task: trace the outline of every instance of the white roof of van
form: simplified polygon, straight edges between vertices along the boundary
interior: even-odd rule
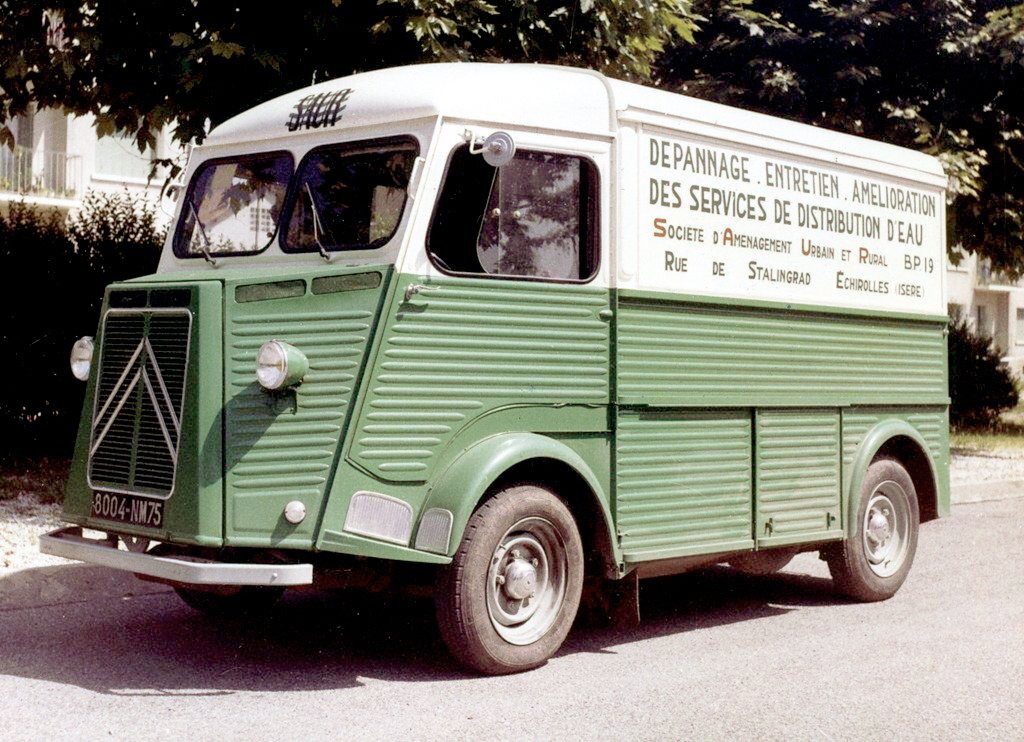
[[[327,81],[280,96],[241,113],[213,129],[203,144],[216,145],[264,140],[303,132],[324,134],[324,127],[346,128],[436,116],[502,125],[569,131],[592,135],[611,135],[617,118],[642,118],[646,113],[688,129],[687,124],[733,132],[723,137],[730,140],[737,134],[754,135],[813,148],[843,159],[853,156],[918,172],[928,180],[945,179],[939,161],[925,154],[888,144],[605,77],[595,71],[551,65],[476,63],[440,63],[405,66],[372,71]],[[333,125],[317,118],[333,112],[339,114]],[[309,106],[320,106],[318,114],[309,114]]]
[[[338,126],[350,127],[439,115],[485,122],[499,122],[511,126],[536,126],[606,134],[610,132],[609,98],[603,77],[594,72],[572,68],[522,64],[440,63],[407,66],[371,71],[320,83],[279,97],[261,104],[226,121],[211,132],[205,143],[214,144],[289,135],[288,122],[300,101],[322,94],[328,95],[350,89]]]

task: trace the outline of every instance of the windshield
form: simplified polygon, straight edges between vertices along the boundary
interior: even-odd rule
[[[397,230],[405,205],[409,180],[417,152],[416,141],[404,139],[389,142],[349,144],[319,148],[311,152],[300,164],[282,246],[285,251],[327,251],[373,249],[387,243]]]
[[[199,167],[192,179],[182,209],[182,215],[174,246],[178,257],[253,253],[264,249],[273,238],[282,209],[287,187],[293,168],[293,157],[288,153],[279,152],[233,159],[214,160]]]

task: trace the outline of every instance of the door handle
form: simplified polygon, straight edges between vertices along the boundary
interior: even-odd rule
[[[419,284],[410,284],[406,289],[404,294],[406,302],[410,301],[416,294],[433,291],[437,291],[440,287],[436,286],[430,286]]]

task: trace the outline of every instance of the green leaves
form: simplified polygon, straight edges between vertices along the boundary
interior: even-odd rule
[[[915,148],[939,157],[949,179],[951,200],[950,248],[961,245],[991,259],[994,267],[1016,277],[1024,272],[1024,211],[1020,194],[1024,194],[1024,141],[1012,133],[1024,129],[1024,4],[993,0],[928,0],[911,4],[901,0],[818,1],[806,4],[770,2],[766,0],[698,0],[692,13],[703,18],[693,44],[675,42],[659,59],[656,75],[663,86],[701,97]]]
[[[77,337],[94,332],[105,287],[108,283],[152,272],[157,264],[164,236],[154,205],[145,199],[124,194],[92,192],[69,221],[56,211],[45,213],[25,203],[12,202],[6,214],[0,216],[0,260],[8,283],[0,302],[0,312],[6,321],[0,332],[0,352],[19,358],[23,382],[0,389],[0,433],[9,453],[12,447],[23,450],[39,447],[60,448],[73,440],[83,391],[66,370],[68,349]],[[45,291],[40,290],[40,277],[45,277]]]
[[[951,423],[958,427],[989,426],[995,423],[1001,411],[1014,407],[1018,402],[1018,393],[1009,370],[1000,357],[1001,351],[993,346],[991,338],[975,334],[962,317],[954,317],[949,330],[949,386],[951,401],[950,413]]]
[[[240,4],[201,0],[167,0],[158,4],[126,0],[48,0],[47,6],[62,18],[64,43],[58,48],[47,44],[39,7],[35,0],[4,0],[0,20],[0,121],[24,111],[31,104],[60,107],[75,113],[95,115],[100,135],[123,131],[149,142],[153,132],[174,121],[178,141],[202,140],[207,128],[264,100],[318,81],[368,69],[435,60],[513,61],[568,64],[594,68],[615,76],[645,81],[654,61],[673,40],[692,42],[697,24],[688,0],[538,0],[345,0],[311,0],[278,13],[261,13]]]
[[[95,129],[98,136],[101,137],[115,134],[117,131],[117,126],[113,116],[108,113],[102,112],[95,115]]]
[[[400,28],[422,47],[431,58],[445,60],[495,60],[573,64],[595,68],[620,77],[642,79],[648,76],[654,60],[672,38],[692,38],[695,26],[686,0],[658,0],[646,3],[627,2],[623,0],[579,0],[575,2],[513,0],[500,4],[485,2],[453,2],[449,0],[384,0],[380,5],[388,9],[390,18],[370,27],[375,32]]]

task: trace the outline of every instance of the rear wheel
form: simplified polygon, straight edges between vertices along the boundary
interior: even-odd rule
[[[482,504],[471,518],[453,562],[439,572],[436,593],[436,610],[441,633],[454,656],[468,667],[489,674],[504,674],[530,669],[543,663],[562,645],[578,610],[583,580],[583,550],[578,530],[570,511],[558,497],[543,487],[529,485],[507,488]]]
[[[895,459],[881,458],[870,464],[863,480],[854,528],[845,541],[832,547],[824,554],[837,589],[848,596],[864,601],[884,600],[894,595],[903,583],[911,567],[916,550],[919,525],[919,506],[913,481],[904,467]]]
[[[188,606],[208,616],[220,618],[227,618],[251,615],[267,614],[285,591],[281,588],[247,586],[220,589],[212,591],[176,586],[173,589]]]

